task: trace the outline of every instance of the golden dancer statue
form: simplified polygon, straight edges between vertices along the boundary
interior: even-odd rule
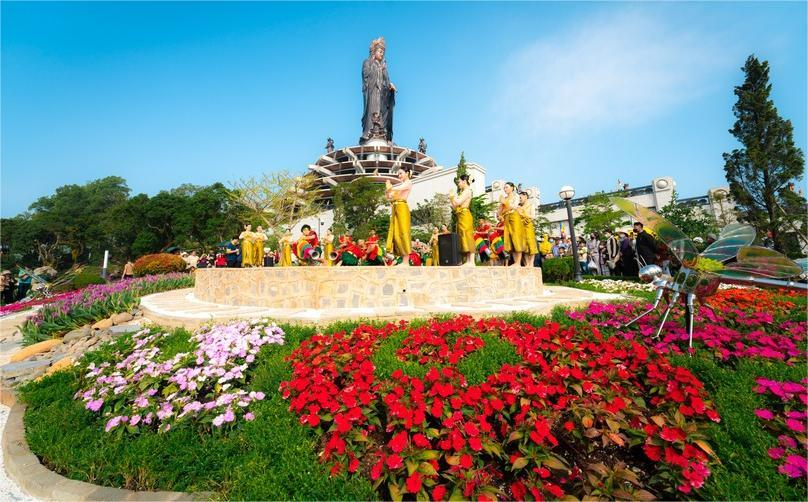
[[[471,203],[472,195],[469,178],[468,174],[464,174],[455,180],[461,192],[456,195],[450,192],[450,202],[455,211],[457,223],[456,226],[456,233],[458,234],[460,251],[465,255],[465,262],[463,266],[475,266],[475,249],[474,228],[473,219],[469,208]]]
[[[267,239],[267,235],[262,226],[259,225],[253,234],[254,238],[253,243],[253,265],[259,267],[264,267],[264,246]]]
[[[535,256],[538,252],[534,225],[535,211],[533,204],[529,201],[527,192],[523,191],[519,193],[520,204],[518,210],[522,220],[525,231],[525,244],[523,265],[528,266],[533,266],[533,261]]]
[[[402,258],[400,266],[409,266],[409,256],[411,252],[411,237],[410,210],[407,203],[407,199],[412,188],[411,175],[411,170],[409,166],[402,166],[398,172],[398,178],[400,183],[395,186],[388,180],[386,184],[385,196],[391,203],[391,219],[386,244],[387,252]]]
[[[283,267],[287,267],[292,266],[292,246],[293,242],[291,230],[287,229],[283,236],[279,241],[280,251],[280,257],[279,266]]]
[[[241,243],[241,267],[251,267],[255,265],[254,260],[254,235],[251,224],[245,224],[244,229],[239,236]]]
[[[515,191],[515,185],[511,182],[506,182],[504,188],[505,193],[500,200],[500,205],[498,209],[498,216],[502,218],[504,225],[504,250],[512,256],[513,260],[513,266],[520,267],[522,254],[525,249],[525,231],[522,219],[518,212],[518,197]]]

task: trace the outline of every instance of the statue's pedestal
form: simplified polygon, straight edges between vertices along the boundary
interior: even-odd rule
[[[279,267],[237,269],[229,268],[197,269],[195,276],[194,297],[199,300],[227,305],[295,309],[385,308],[394,307],[427,308],[448,304],[499,300],[507,302],[511,298],[542,296],[543,286],[540,268],[480,267]]]
[[[363,146],[368,147],[388,147],[389,145],[388,141],[380,138],[374,138],[367,141]],[[373,161],[384,161],[389,160],[386,154],[382,153],[371,153],[366,156],[366,160]]]

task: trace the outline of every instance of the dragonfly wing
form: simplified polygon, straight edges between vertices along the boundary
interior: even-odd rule
[[[681,263],[687,266],[692,266],[697,262],[698,252],[692,240],[677,227],[656,212],[624,198],[612,197],[611,202],[638,221],[654,233],[670,250]]]
[[[797,264],[797,265],[801,267],[803,276],[804,275],[808,275],[808,258],[801,258],[793,261]]]
[[[737,223],[733,223],[723,228],[720,232],[719,239],[706,248],[700,255],[702,257],[724,262],[735,257],[741,248],[752,244],[756,236],[756,232],[754,228],[748,225]]]
[[[777,279],[787,278],[799,275],[804,271],[798,264],[776,251],[767,248],[755,246],[746,246],[739,249],[737,262],[726,265],[719,275],[730,277],[738,277],[742,275],[753,275]]]

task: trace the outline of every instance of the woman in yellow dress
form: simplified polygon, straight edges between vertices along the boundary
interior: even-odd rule
[[[472,192],[470,186],[469,176],[465,173],[456,180],[460,193],[456,195],[450,192],[450,202],[455,211],[456,219],[456,233],[458,234],[460,251],[465,255],[465,262],[463,266],[475,266],[475,245],[473,219],[469,208],[472,197]]]
[[[279,266],[283,267],[287,267],[292,266],[292,235],[290,230],[287,230],[282,237],[279,242],[280,249],[280,253]]]
[[[534,225],[535,213],[535,208],[529,200],[527,192],[521,191],[519,195],[520,200],[519,211],[525,230],[525,236],[524,265],[529,267],[533,266],[535,256],[538,252]]]
[[[504,222],[504,250],[512,255],[513,260],[513,266],[520,267],[525,241],[525,231],[522,219],[518,212],[518,197],[515,191],[515,185],[511,182],[506,182],[504,188],[505,194],[501,197],[498,213],[502,218]]]
[[[262,226],[259,225],[254,233],[253,252],[253,262],[254,266],[263,267],[264,265],[264,247],[267,237],[267,236]]]
[[[401,258],[400,266],[410,266],[409,259],[411,252],[411,215],[407,200],[412,188],[411,175],[411,168],[403,165],[398,172],[399,185],[393,186],[388,179],[385,186],[385,196],[391,203],[391,216],[386,245],[386,252]]]
[[[325,266],[333,266],[333,261],[330,257],[334,250],[334,237],[329,227],[326,231],[323,238],[323,251],[324,249],[323,264]]]
[[[241,243],[241,255],[242,259],[241,264],[242,267],[250,267],[254,266],[254,235],[251,224],[245,224],[244,229],[239,236]]]
[[[428,243],[431,249],[430,258],[431,261],[430,266],[439,266],[439,246],[438,242],[439,235],[437,226],[435,227]]]

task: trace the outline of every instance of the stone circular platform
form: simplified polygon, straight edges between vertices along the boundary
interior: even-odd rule
[[[584,306],[595,300],[608,301],[625,299],[622,295],[600,293],[558,286],[544,286],[541,294],[528,296],[520,295],[512,298],[450,303],[446,302],[418,307],[405,306],[368,308],[279,308],[229,305],[199,300],[190,288],[149,295],[141,299],[141,307],[145,316],[156,324],[168,327],[182,327],[193,329],[210,322],[222,322],[235,319],[270,318],[278,322],[285,322],[316,325],[321,325],[340,320],[394,320],[423,318],[439,314],[464,314],[479,317],[502,315],[523,311],[541,315],[548,314],[558,305],[575,307]]]

